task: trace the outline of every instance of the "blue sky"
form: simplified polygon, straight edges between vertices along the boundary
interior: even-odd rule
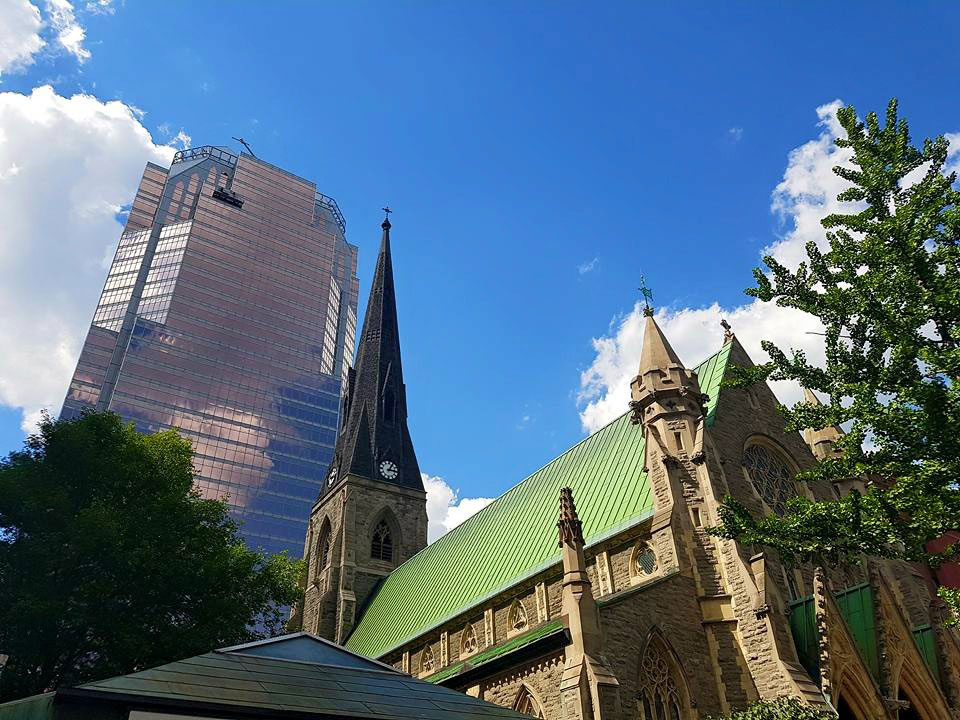
[[[631,323],[641,272],[652,288],[664,322],[675,327],[680,354],[691,364],[718,347],[720,312],[748,321],[754,315],[742,293],[764,248],[802,240],[802,221],[821,211],[832,158],[829,113],[816,110],[840,98],[862,112],[882,109],[895,94],[917,137],[960,129],[960,97],[954,90],[960,65],[948,29],[958,27],[960,8],[950,3],[847,3],[841,13],[829,3],[344,2],[340,3],[78,2],[66,22],[62,1],[36,1],[43,49],[22,51],[0,75],[0,93],[16,111],[0,112],[0,184],[17,180],[4,170],[17,131],[42,140],[29,102],[13,102],[50,83],[56,103],[82,93],[137,109],[125,123],[140,123],[161,146],[182,130],[196,144],[229,144],[231,135],[245,136],[260,157],[311,179],[340,203],[348,222],[348,239],[360,247],[361,297],[366,297],[385,202],[394,209],[394,251],[411,428],[421,467],[468,497],[496,495],[574,443],[621,405],[624,369],[637,361]],[[22,442],[21,408],[31,413],[29,358],[0,370],[0,452]],[[17,271],[44,293],[0,299],[0,314],[28,314],[64,287],[40,256]],[[88,321],[103,272],[79,291],[82,321],[66,321],[58,368],[70,366],[71,343]],[[125,177],[131,194],[147,153],[130,151],[110,193],[120,197]],[[6,242],[27,243],[38,233],[28,215]],[[66,386],[61,369],[49,371],[45,387]],[[6,165],[21,167],[30,159],[22,146]],[[768,325],[789,332],[781,318],[764,316]],[[64,238],[80,215],[64,216]],[[89,162],[106,162],[117,142]],[[117,233],[99,240],[107,253]],[[585,416],[591,401],[603,411]]]

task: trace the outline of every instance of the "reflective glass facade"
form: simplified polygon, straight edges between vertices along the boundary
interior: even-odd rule
[[[227,499],[250,545],[300,557],[311,505],[317,497],[335,444],[342,381],[353,358],[357,299],[356,248],[346,242],[344,222],[335,201],[317,192],[314,184],[250,156],[208,146],[178,153],[169,170],[148,163],[119,244],[60,416],[74,417],[85,409],[112,409],[146,433],[175,427],[194,443],[196,484],[204,496]]]

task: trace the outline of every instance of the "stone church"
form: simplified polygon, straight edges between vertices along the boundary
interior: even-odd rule
[[[862,482],[831,486],[795,481],[796,473],[830,454],[839,428],[788,434],[769,387],[720,388],[730,366],[750,366],[751,360],[730,330],[716,353],[694,368],[686,369],[649,313],[630,404],[622,416],[554,459],[449,533],[428,546],[424,488],[408,427],[391,257],[390,222],[386,220],[354,370],[350,374],[335,453],[323,491],[312,510],[304,552],[309,566],[303,606],[295,611],[293,624],[418,677],[546,720],[692,720],[730,712],[756,700],[790,696],[850,719],[946,720],[960,716],[960,635],[946,628],[931,573],[910,563],[867,558],[855,566],[836,569],[788,568],[770,551],[710,536],[721,498],[732,494],[755,513],[782,512],[790,495],[834,499]]]

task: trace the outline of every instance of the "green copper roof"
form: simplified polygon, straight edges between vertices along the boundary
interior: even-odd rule
[[[644,443],[642,428],[631,424],[628,412],[550,462],[450,532],[433,542],[388,575],[374,594],[345,646],[368,657],[381,657],[405,643],[559,561],[556,526],[561,488],[569,485],[573,491],[588,546],[640,522],[652,513],[652,498],[643,465]],[[709,394],[708,423],[712,423],[721,381],[731,349],[727,343],[721,351],[696,368],[702,393]]]

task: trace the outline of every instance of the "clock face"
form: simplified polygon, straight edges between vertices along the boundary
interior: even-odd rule
[[[330,470],[328,477],[328,483],[331,487],[336,481],[337,477],[337,468],[335,467]]]
[[[388,480],[394,480],[398,475],[398,468],[396,464],[388,459],[381,462],[379,467],[381,475]]]

